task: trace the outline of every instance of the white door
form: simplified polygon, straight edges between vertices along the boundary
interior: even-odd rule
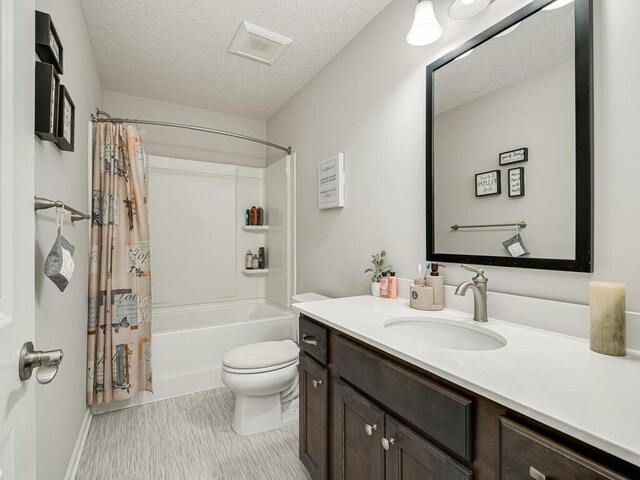
[[[24,72],[33,71],[33,32],[17,31],[16,16],[25,19],[28,14],[33,24],[34,9],[28,9],[18,0],[1,0],[0,12],[0,239],[0,480],[35,480],[35,378],[22,383],[18,374],[18,359],[22,344],[34,338],[33,239],[33,112],[24,111],[32,108],[30,100],[33,89],[32,76],[23,77]],[[16,40],[30,35],[31,44],[28,51],[23,45],[19,53]],[[31,118],[31,132],[27,126]],[[31,210],[27,202],[31,196]]]

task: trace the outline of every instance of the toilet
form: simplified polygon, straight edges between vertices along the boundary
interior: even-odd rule
[[[298,420],[298,361],[299,349],[296,343],[288,339],[279,341],[270,341],[244,345],[226,352],[222,359],[222,381],[235,395],[235,404],[231,428],[240,435],[250,435],[275,429]],[[329,297],[309,293],[292,296],[293,302],[322,300]]]

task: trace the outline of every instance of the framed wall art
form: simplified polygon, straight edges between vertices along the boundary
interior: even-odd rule
[[[319,209],[326,209],[344,207],[344,192],[345,188],[344,171],[344,153],[339,153],[319,162],[318,163],[318,182],[319,204]]]
[[[58,120],[58,97],[60,89],[60,82],[59,77],[53,65],[41,62],[36,62],[35,67],[35,114],[34,131],[39,138],[49,141],[57,142]]]
[[[61,84],[59,92],[58,115],[57,144],[58,148],[65,151],[74,151],[75,125],[75,106],[65,86]]]
[[[481,197],[501,194],[501,173],[498,169],[486,172],[475,174],[475,193],[476,197]]]
[[[40,11],[36,11],[35,26],[35,50],[41,61],[52,64],[55,68],[58,74],[63,74],[63,47],[57,32],[49,14]]]
[[[509,197],[523,197],[525,194],[524,169],[523,167],[517,167],[508,170],[509,188]]]
[[[499,154],[499,163],[501,166],[524,162],[528,162],[528,148],[525,147],[505,152]]]

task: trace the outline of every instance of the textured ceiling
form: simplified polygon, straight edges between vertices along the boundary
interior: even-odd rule
[[[543,71],[566,61],[574,57],[574,9],[572,5],[563,8],[549,11],[540,11],[527,19],[513,32],[504,36],[491,39],[477,48],[467,57],[451,62],[435,72],[435,112],[438,114]]]
[[[80,0],[105,89],[262,120],[266,120],[282,106],[392,0],[188,0],[176,1],[140,0]],[[290,38],[294,41],[275,66],[267,66],[230,54],[227,50],[240,24],[244,20]]]

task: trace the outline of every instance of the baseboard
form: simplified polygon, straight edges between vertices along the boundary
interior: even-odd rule
[[[64,479],[67,480],[75,480],[79,466],[80,461],[87,438],[93,415],[88,407],[85,412],[74,448]]]

